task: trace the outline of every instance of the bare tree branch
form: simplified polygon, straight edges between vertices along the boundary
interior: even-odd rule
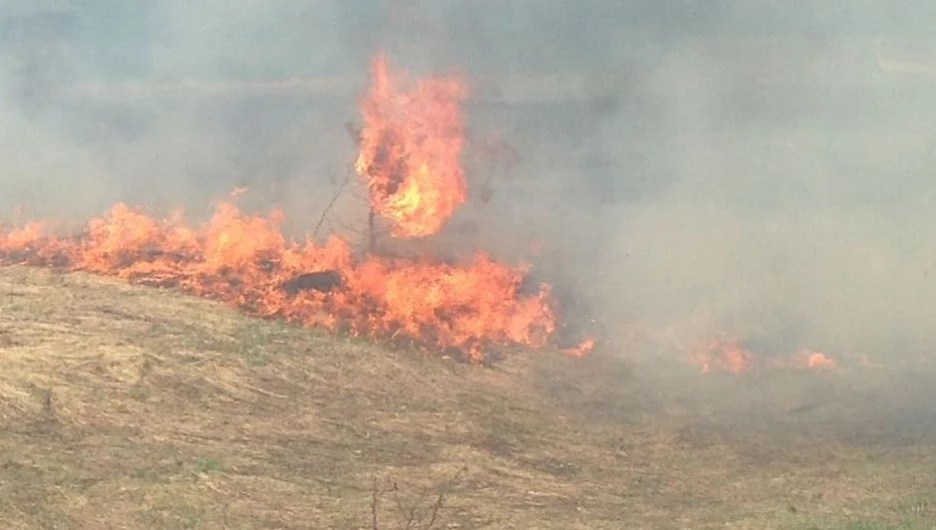
[[[345,174],[345,178],[339,184],[326,206],[323,210],[313,232],[313,238],[317,238],[320,228],[324,223],[329,213],[346,188],[353,182],[353,169],[349,166]]]
[[[430,519],[424,529],[425,530],[430,530],[435,523],[437,519],[438,514],[444,505],[447,493],[449,492],[468,470],[467,466],[464,466],[450,478],[448,482],[441,488],[435,501],[430,508]]]

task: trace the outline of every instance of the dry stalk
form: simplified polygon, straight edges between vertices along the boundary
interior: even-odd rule
[[[371,515],[372,523],[372,530],[379,530],[378,521],[378,517],[377,513],[378,509],[378,505],[380,494],[376,474],[373,476],[372,489]]]
[[[349,167],[345,174],[344,179],[338,185],[335,191],[326,206],[323,210],[313,231],[313,239],[317,238],[321,228],[337,201],[343,194],[345,190],[352,182],[353,169]]]
[[[463,467],[440,486],[436,487],[437,491],[428,507],[423,503],[430,497],[429,490],[425,490],[415,501],[408,506],[403,502],[402,493],[396,480],[391,479],[387,490],[382,490],[375,475],[372,482],[371,501],[371,530],[381,530],[378,516],[380,500],[385,493],[392,493],[397,512],[402,516],[402,530],[434,530],[439,519],[439,514],[445,505],[447,496],[467,471],[467,466]]]
[[[313,231],[313,239],[317,239],[321,229],[338,200],[348,190],[355,199],[370,202],[368,197],[363,197],[349,188],[355,181],[354,176],[356,172],[353,166],[348,166],[344,178],[337,186],[334,192],[319,218]],[[376,212],[370,207],[368,213],[367,228],[363,231],[352,228],[340,220],[336,223],[343,229],[365,237],[366,244],[366,251],[371,254],[376,251],[378,234],[376,223]],[[346,129],[356,145],[360,145],[360,139],[361,129],[350,123],[346,123]]]

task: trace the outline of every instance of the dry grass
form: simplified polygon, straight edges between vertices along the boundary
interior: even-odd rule
[[[602,356],[577,361],[550,354],[519,354],[492,368],[478,368],[406,352],[389,352],[365,343],[249,319],[210,302],[81,275],[13,267],[0,270],[0,528],[372,528],[375,512],[380,529],[406,528],[406,519],[422,517],[423,528],[444,484],[448,488],[432,528],[733,528],[737,529],[932,528],[936,519],[936,430],[918,405],[928,385],[916,389],[898,374],[795,374],[736,379],[647,369],[636,371]],[[375,511],[374,484],[380,492]]]

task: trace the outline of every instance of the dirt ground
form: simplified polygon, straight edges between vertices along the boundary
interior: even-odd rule
[[[0,528],[55,528],[526,529],[916,529],[936,528],[936,418],[932,410],[932,371],[913,364],[822,372],[773,372],[745,376],[705,375],[664,363],[634,363],[616,351],[576,360],[552,353],[515,352],[493,367],[481,368],[411,352],[390,352],[364,342],[250,319],[212,302],[83,275],[14,267],[0,271]]]

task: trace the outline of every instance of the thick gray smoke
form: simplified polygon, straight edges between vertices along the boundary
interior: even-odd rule
[[[918,353],[934,345],[929,321],[936,312],[936,245],[927,233],[934,219],[936,152],[930,145],[936,116],[936,40],[930,36],[936,9],[924,2],[820,1],[805,2],[510,0],[437,1],[391,0],[136,2],[63,0],[58,2],[0,2],[3,143],[2,207],[22,205],[35,216],[92,214],[119,200],[197,210],[239,185],[249,186],[258,205],[280,204],[301,227],[312,226],[355,153],[345,122],[358,120],[355,98],[364,89],[369,57],[384,49],[396,63],[419,72],[463,72],[475,85],[470,109],[472,182],[493,189],[488,203],[475,200],[451,225],[469,240],[507,257],[525,255],[534,239],[547,243],[539,262],[543,273],[577,294],[609,331],[632,320],[670,327],[689,335],[722,331],[791,347]],[[491,152],[513,152],[513,166],[492,157]]]

